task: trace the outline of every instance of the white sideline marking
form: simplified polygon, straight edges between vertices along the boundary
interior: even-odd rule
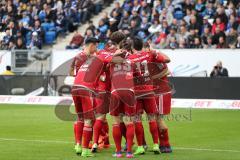
[[[7,138],[0,138],[0,141],[11,141],[26,142],[31,142],[46,143],[54,143],[69,144],[73,144],[74,142],[67,141],[53,140],[37,140],[23,139]],[[218,152],[225,152],[240,153],[240,150],[231,150],[215,149],[198,148],[184,147],[173,147],[173,150],[186,150],[199,151],[203,151]]]
[[[240,153],[240,150],[229,150],[215,149],[210,149],[198,148],[194,148],[180,147],[173,147],[173,150],[187,150],[200,151],[204,151],[219,152],[229,152],[236,153]]]
[[[75,142],[66,141],[52,140],[34,140],[22,139],[8,138],[0,138],[0,141],[11,141],[26,142],[31,142],[46,143],[57,143],[68,144],[72,143],[72,144]]]

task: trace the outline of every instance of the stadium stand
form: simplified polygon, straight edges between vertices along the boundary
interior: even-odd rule
[[[64,33],[64,35],[77,29],[77,27],[84,23],[91,18],[93,14],[97,14],[101,11],[103,7],[112,3],[112,0],[1,0],[0,5],[0,49],[8,49],[8,50],[16,48],[19,49],[23,49],[27,48],[31,49],[35,48],[40,49],[46,44],[53,44],[55,41],[58,35]]]
[[[95,36],[102,41],[98,48],[103,48],[112,32],[117,30],[121,30],[125,33],[131,36],[138,36],[145,40],[150,42],[154,48],[161,49],[165,48],[169,49],[184,48],[240,48],[240,2],[237,0],[198,0],[196,1],[190,0],[125,0],[122,5],[119,1],[116,1],[112,10],[109,14],[107,12],[102,15],[97,26],[91,22],[82,36]],[[104,6],[111,4],[113,0],[18,0],[2,0],[0,4],[0,33],[1,49],[26,48],[32,49],[35,48],[40,49],[46,44],[53,44],[58,36],[61,34],[65,35],[76,30],[79,25],[86,23],[95,14],[99,14]],[[80,47],[81,43],[78,43],[75,39],[77,46],[71,47],[67,46],[66,49],[75,49]]]
[[[191,48],[239,48],[240,38],[240,2],[237,0],[199,0],[195,1],[191,0],[144,0],[125,0],[122,7],[118,1],[116,2],[114,7],[109,15],[107,13],[102,17],[97,26],[90,24],[86,31],[86,35],[93,35],[99,38],[104,43],[105,43],[113,31],[121,30],[128,35],[141,37],[145,41],[149,41],[154,48],[162,49]]]

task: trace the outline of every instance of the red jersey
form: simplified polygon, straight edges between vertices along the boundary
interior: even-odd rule
[[[110,80],[109,69],[109,65],[106,65],[109,63],[105,63],[105,65],[102,73],[101,74],[99,80],[98,78],[97,86],[97,90],[102,91],[106,91],[106,90],[110,91],[111,82]],[[107,48],[106,49],[100,50],[97,54],[97,55],[102,56],[108,57],[108,56],[112,58],[115,52],[116,52],[116,48],[110,48],[112,49]],[[108,62],[110,61],[109,59]]]
[[[129,63],[129,59],[127,59],[127,61],[123,63],[113,64],[110,65],[110,69],[111,87],[111,93],[121,99],[121,101],[130,106],[134,106],[135,102],[134,87],[134,77],[133,75],[134,71],[134,67],[133,63]]]
[[[158,70],[160,66],[163,66],[163,63],[165,60],[164,56],[160,55],[162,54],[158,54],[154,51],[151,51],[149,52],[138,52],[135,54],[130,55],[128,58],[134,63],[135,63],[141,76],[151,77],[157,74],[159,74],[154,72],[158,67]]]
[[[76,76],[78,72],[78,71],[83,63],[87,60],[87,56],[82,50],[79,54],[74,57],[71,67],[74,68],[74,76]]]
[[[106,54],[101,54],[99,55],[93,56],[95,55],[89,56],[87,56],[87,58],[84,63],[83,62],[79,69],[74,83],[76,86],[80,86],[85,87],[91,89],[95,89],[96,86],[100,76],[102,74],[104,67],[105,64],[109,62],[111,62],[113,56]]]
[[[137,70],[137,74],[135,74],[135,88],[136,96],[139,97],[145,96],[147,95],[154,94],[154,90],[156,90],[158,86],[154,85],[154,82],[151,77],[162,72],[159,71],[159,65],[160,67],[165,60],[164,57],[160,54],[156,54],[156,52],[154,51],[147,52],[141,51],[138,52],[128,57],[131,61],[132,62],[136,64]]]
[[[159,87],[157,88],[159,89],[155,90],[155,92],[158,96],[159,95],[164,95],[168,93],[172,93],[174,90],[173,91],[174,87],[168,80],[167,75],[164,76],[160,78],[154,78],[153,81],[154,85]],[[157,73],[161,73],[163,70],[168,69],[168,68],[167,64],[162,64],[164,65],[158,65],[159,68],[156,68],[155,72]]]
[[[111,91],[118,90],[133,90],[134,85],[133,82],[133,77],[134,67],[133,63],[129,62],[130,59],[127,59],[127,61],[122,63],[112,64],[110,64],[110,75],[112,87],[111,85]],[[126,54],[128,54],[127,52]]]
[[[155,63],[152,63],[151,72],[150,70],[152,77],[153,85],[156,86],[157,86],[155,90],[154,91],[156,95],[164,95],[168,93],[171,93],[173,88],[175,87],[170,83],[169,82],[167,78],[167,75],[161,75],[164,77],[157,78],[159,77],[158,75],[162,74],[164,70],[167,70],[168,68],[168,67],[166,63],[158,63],[156,60]],[[161,55],[161,54],[156,52],[156,54]],[[162,55],[163,59],[165,58]]]

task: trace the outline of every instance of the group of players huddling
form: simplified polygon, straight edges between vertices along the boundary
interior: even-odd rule
[[[76,153],[84,157],[92,157],[94,152],[97,152],[100,146],[105,148],[109,148],[108,125],[106,116],[109,112],[112,118],[112,134],[116,149],[113,156],[117,158],[123,157],[122,153],[126,150],[126,157],[131,158],[135,155],[145,154],[147,148],[142,121],[142,116],[145,110],[148,120],[150,132],[153,140],[153,145],[152,149],[155,154],[172,152],[168,136],[168,128],[163,120],[163,115],[169,114],[171,109],[171,88],[167,80],[168,70],[166,63],[170,62],[169,58],[165,55],[159,52],[150,49],[148,43],[143,43],[141,39],[137,37],[126,37],[123,32],[117,31],[112,34],[110,38],[110,43],[106,44],[105,49],[97,51],[98,40],[95,38],[88,38],[85,42],[84,48],[73,60],[70,74],[75,77],[74,83],[72,89],[72,95],[78,119],[74,124],[75,143],[75,149]],[[132,147],[134,142],[134,136],[136,136],[137,144],[137,148],[133,154]],[[125,150],[121,147],[122,137],[125,137]],[[93,143],[90,149],[89,147],[93,136]]]

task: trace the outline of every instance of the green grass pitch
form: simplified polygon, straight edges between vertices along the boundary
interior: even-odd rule
[[[60,120],[55,116],[54,107],[50,106],[13,105],[0,105],[0,160],[74,160],[85,159],[76,155],[73,150],[73,122],[65,122]],[[173,116],[167,118],[167,123],[170,129],[170,141],[173,147],[173,154],[167,154],[155,155],[151,152],[148,152],[144,155],[135,157],[134,159],[151,160],[155,159],[162,160],[240,160],[240,110],[208,110],[192,109],[190,118],[190,109],[173,109]],[[103,160],[115,159],[110,156],[114,149],[112,146],[111,148],[96,154],[96,157],[87,159]],[[145,128],[146,136],[149,147],[153,144],[149,133],[147,123],[145,122]],[[111,141],[113,145],[112,138]]]

